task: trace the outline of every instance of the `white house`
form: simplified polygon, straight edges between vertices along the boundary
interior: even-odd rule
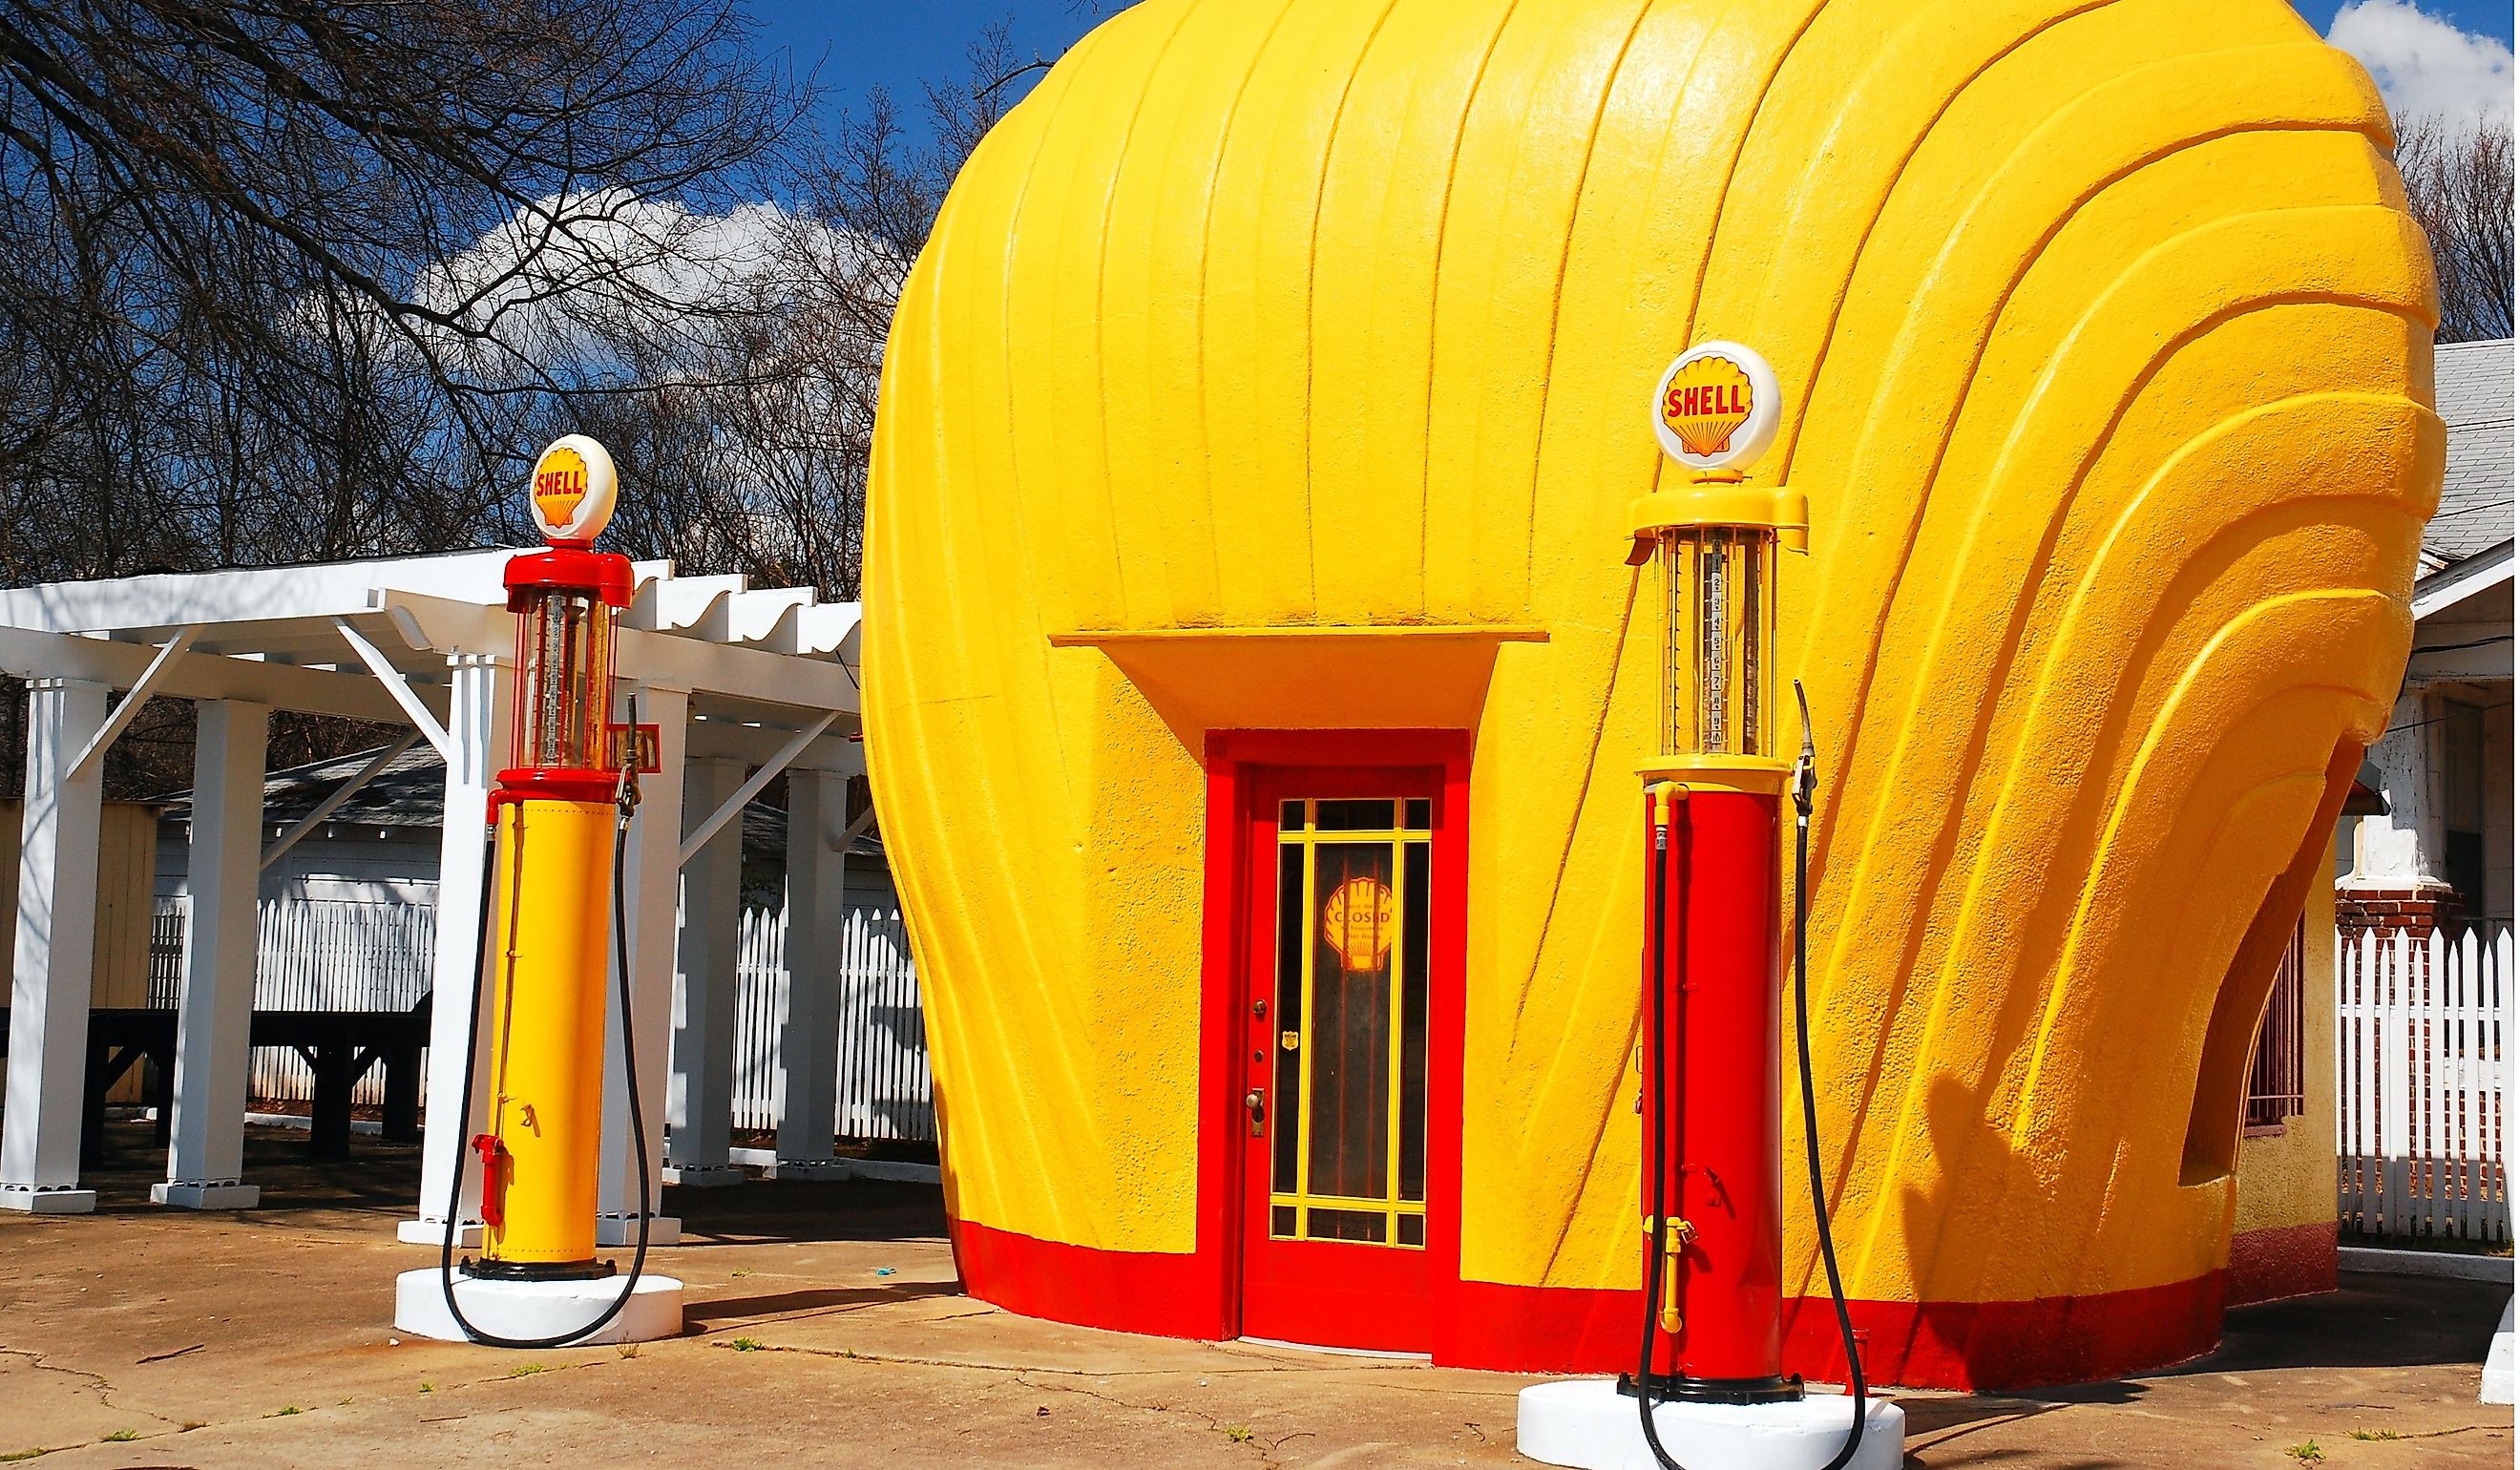
[[[2509,925],[2513,914],[2512,741],[2513,618],[2513,342],[2502,340],[2441,345],[2437,350],[2436,402],[2450,433],[2441,505],[2426,530],[2415,597],[2414,648],[2388,734],[2370,752],[2362,780],[2381,794],[2387,810],[2346,823],[2338,858],[2337,912],[2341,931]]]

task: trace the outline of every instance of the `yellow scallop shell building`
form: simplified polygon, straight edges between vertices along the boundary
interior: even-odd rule
[[[1655,379],[1681,349],[1712,336],[1751,343],[1778,369],[1785,416],[1753,479],[1809,495],[1812,549],[1781,568],[1780,664],[1809,687],[1822,773],[1811,892],[1819,1117],[1840,1246],[1875,1381],[1985,1386],[2119,1373],[2211,1346],[2229,1266],[2241,1082],[2276,957],[2328,863],[2331,823],[2399,686],[2419,531],[2438,491],[2444,429],[2430,409],[2433,288],[2373,85],[2275,0],[1150,0],[1095,29],[990,133],[954,189],[902,300],[886,358],[866,548],[866,708],[875,792],[922,979],[956,1247],[969,1290],[1021,1312],[1141,1331],[1421,1349],[1444,1362],[1547,1370],[1623,1366],[1640,1317],[1636,1019],[1643,881],[1636,765],[1652,747],[1658,681],[1650,574],[1623,565],[1629,502],[1684,478],[1649,429]],[[1788,1207],[1785,1262],[1797,1366],[1830,1377],[1834,1343],[1806,1209]],[[1788,1201],[1801,1198],[1799,1107],[1788,1085]]]

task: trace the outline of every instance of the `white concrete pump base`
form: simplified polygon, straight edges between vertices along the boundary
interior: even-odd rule
[[[1821,1470],[1842,1446],[1852,1418],[1852,1406],[1842,1395],[1816,1394],[1797,1402],[1753,1405],[1685,1403],[1657,1404],[1653,1415],[1664,1449],[1688,1470]],[[1522,1390],[1518,1397],[1517,1450],[1531,1459],[1580,1470],[1661,1470],[1642,1435],[1636,1399],[1619,1394],[1615,1381],[1596,1379],[1544,1383]],[[1864,1442],[1848,1470],[1899,1470],[1904,1456],[1905,1410],[1884,1399],[1868,1402]]]
[[[636,1247],[640,1236],[639,1217],[634,1213],[599,1213],[596,1219],[596,1240],[600,1247]],[[679,1218],[652,1214],[649,1218],[648,1243],[652,1249],[680,1246],[681,1241],[681,1222]]]
[[[95,1212],[97,1200],[96,1191],[69,1186],[46,1186],[0,1183],[0,1209],[36,1214],[81,1214]]]
[[[402,1243],[443,1248],[446,1224],[441,1220],[403,1220],[396,1225],[396,1239]],[[457,1250],[476,1250],[482,1247],[485,1227],[478,1222],[468,1222],[458,1225],[456,1244]]]
[[[592,1321],[621,1293],[621,1279],[524,1282],[471,1279],[458,1273],[454,1291],[466,1318],[480,1331],[511,1339],[544,1339]],[[668,1276],[644,1275],[623,1310],[596,1333],[570,1340],[565,1346],[638,1342],[676,1336],[682,1331],[684,1283]],[[471,1341],[447,1308],[436,1268],[401,1272],[396,1279],[394,1326],[397,1331],[452,1342]]]
[[[228,1180],[224,1181],[178,1181],[152,1184],[152,1199],[155,1203],[171,1207],[211,1211],[258,1208],[259,1186]]]
[[[2506,1301],[2505,1308],[2489,1349],[2482,1379],[2480,1401],[2487,1403],[2511,1404],[2514,1401],[2514,1302]]]

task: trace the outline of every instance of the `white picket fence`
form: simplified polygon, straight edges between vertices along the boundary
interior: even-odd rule
[[[844,921],[839,971],[839,1064],[836,1107],[838,1136],[852,1138],[934,1141],[935,1127],[922,1010],[904,924],[899,911],[856,908]],[[785,963],[785,912],[749,907],[743,913],[739,948],[733,1124],[737,1129],[775,1129],[775,1061],[788,971]]]
[[[264,900],[259,906],[254,1009],[263,1010],[409,1010],[429,989],[435,931],[433,908],[407,903],[298,899]],[[150,961],[150,1004],[172,1009],[178,999],[184,938],[190,915],[189,895],[158,898],[154,906]],[[290,1047],[258,1047],[253,1049],[248,1093],[257,1101],[290,1103],[311,1100],[314,1075],[305,1060]],[[380,1067],[363,1076],[353,1093],[353,1103],[376,1105],[383,1101],[383,1074]]]
[[[839,968],[840,1011],[836,1134],[849,1138],[933,1141],[935,1131],[922,1014],[903,920],[897,910],[859,907],[848,914]],[[256,1009],[409,1009],[428,992],[435,940],[433,909],[421,905],[282,898],[260,903]],[[785,911],[749,906],[742,912],[738,979],[734,1127],[766,1130],[776,1126],[774,1093],[779,1016],[786,984]],[[177,1004],[189,897],[158,898],[153,914],[149,1004],[165,1009]],[[254,1050],[249,1094],[259,1104],[305,1103],[312,1095],[312,1069],[290,1048],[262,1047]],[[363,1078],[352,1097],[356,1103],[382,1103],[382,1070]]]
[[[2513,1236],[2505,1177],[2503,1010],[2513,964],[2513,938],[2507,925],[2421,936],[2406,933],[2340,936],[2337,948],[2340,1224],[2344,1230],[2367,1235],[2508,1244]]]

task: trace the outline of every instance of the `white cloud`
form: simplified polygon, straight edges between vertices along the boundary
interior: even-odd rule
[[[422,271],[413,297],[435,310],[450,312],[525,358],[547,361],[580,356],[600,337],[675,337],[683,347],[714,344],[711,317],[777,309],[846,245],[833,232],[767,203],[739,205],[722,216],[695,212],[674,201],[641,200],[615,190],[542,200],[495,227],[471,248]]]
[[[2376,80],[2393,111],[2411,115],[2433,114],[2456,121],[2482,117],[2508,126],[2513,114],[2513,51],[2493,36],[2466,32],[2404,0],[2357,0],[2340,9],[2326,38],[2361,61]]]

